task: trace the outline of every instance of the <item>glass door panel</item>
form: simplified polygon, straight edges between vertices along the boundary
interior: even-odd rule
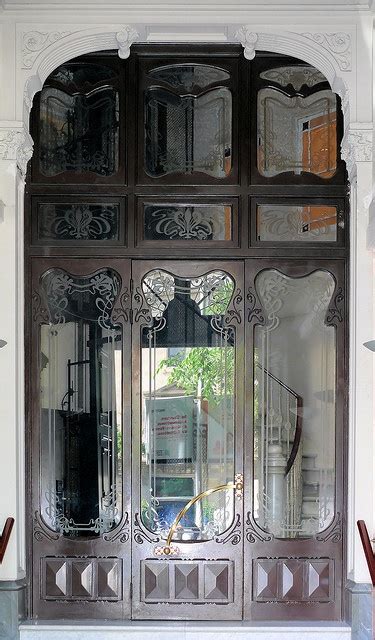
[[[36,259],[33,264],[33,341],[31,390],[33,399],[32,407],[33,459],[40,462],[34,465],[33,499],[33,610],[43,618],[105,618],[120,619],[130,616],[130,501],[131,487],[130,464],[130,297],[130,262],[126,260],[73,260],[56,259]]]
[[[189,602],[191,618],[211,618],[210,603],[223,604],[223,616],[240,617],[240,604],[234,595],[241,590],[242,537],[241,494],[241,408],[238,404],[242,385],[240,348],[242,329],[242,265],[202,263],[153,263],[135,264],[133,275],[134,287],[133,363],[135,380],[139,381],[133,397],[133,419],[138,447],[134,455],[133,468],[139,476],[139,495],[135,496],[134,575],[141,575],[133,593],[141,593],[139,601],[134,603],[136,617],[165,617],[158,604],[167,599],[171,617],[179,617]],[[192,614],[191,604],[200,604]]]

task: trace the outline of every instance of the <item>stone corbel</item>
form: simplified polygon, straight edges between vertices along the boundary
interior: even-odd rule
[[[127,59],[130,55],[130,48],[133,43],[138,40],[140,36],[138,32],[134,27],[130,26],[126,26],[116,33],[115,37],[118,45],[118,54],[121,59]]]
[[[235,39],[240,42],[244,49],[244,57],[249,60],[254,59],[255,55],[255,47],[258,40],[258,34],[254,32],[247,26],[242,26],[235,34]]]
[[[17,167],[22,177],[25,178],[28,162],[32,156],[33,148],[33,142],[31,137],[24,126],[16,127],[8,127],[0,124],[0,159],[16,162]]]

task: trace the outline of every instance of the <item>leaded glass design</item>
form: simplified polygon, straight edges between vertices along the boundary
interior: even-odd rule
[[[256,288],[265,318],[264,326],[256,325],[254,335],[254,515],[260,526],[278,538],[297,538],[310,537],[328,527],[334,518],[335,495],[335,434],[336,340],[335,327],[325,324],[336,283],[330,273],[320,270],[301,278],[291,278],[271,268],[260,272],[256,279]]]
[[[208,88],[212,83],[225,82],[230,79],[229,73],[223,69],[202,64],[194,64],[188,65],[184,64],[182,65],[169,65],[150,70],[147,75],[159,82],[163,82],[173,88],[182,88],[190,92],[193,88],[204,89]]]
[[[40,172],[48,178],[66,172],[84,173],[89,172],[102,176],[111,176],[117,172],[119,163],[119,98],[117,89],[113,85],[113,71],[101,65],[80,65],[72,63],[60,67],[49,79],[47,84],[42,90],[40,100],[40,121],[39,125],[40,141],[39,162]]]
[[[336,206],[317,205],[295,205],[263,204],[257,206],[257,239],[261,241],[272,242],[335,242],[337,239],[337,210]]]
[[[264,71],[260,73],[260,78],[276,83],[283,87],[292,86],[295,91],[299,91],[304,85],[310,88],[327,81],[323,74],[318,70],[313,67],[307,66],[283,66]]]
[[[228,205],[211,204],[203,205],[162,204],[158,205],[148,204],[144,206],[144,240],[150,240],[215,241],[232,241],[232,207]]]
[[[119,240],[120,208],[118,204],[103,204],[83,203],[75,204],[62,202],[60,203],[38,203],[37,214],[37,236],[39,240],[45,240],[65,242],[70,241]]]
[[[112,269],[104,269],[89,276],[72,276],[62,269],[52,268],[42,276],[41,287],[44,300],[49,313],[49,323],[41,326],[40,339],[41,429],[41,511],[43,519],[50,528],[70,538],[99,535],[110,530],[120,521],[122,498],[121,477],[122,389],[122,329],[110,319],[121,285],[120,277]]]
[[[234,280],[220,269],[195,278],[179,278],[163,270],[153,270],[143,278],[142,290],[152,316],[152,323],[142,329],[142,521],[148,528],[166,538],[174,518],[191,498],[207,490],[232,481],[234,474],[234,384],[235,331],[229,324],[226,313],[234,291]],[[233,492],[224,491],[201,499],[188,511],[177,531],[176,540],[208,540],[226,530],[232,522],[234,513]]]
[[[328,90],[317,92],[305,98],[298,95],[290,97],[273,88],[260,89],[258,96],[258,146],[257,163],[258,169],[263,176],[270,177],[286,172],[293,172],[297,174],[304,172],[312,173],[326,179],[335,175],[337,164],[336,111],[336,96],[332,91]]]
[[[176,173],[190,174],[194,172],[201,172],[217,178],[225,178],[230,174],[232,166],[232,95],[228,88],[223,87],[212,90],[198,96],[186,95],[180,96],[161,88],[150,88],[145,93],[145,170],[152,178]]]

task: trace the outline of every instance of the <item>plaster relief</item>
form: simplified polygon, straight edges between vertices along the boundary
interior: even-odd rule
[[[33,66],[35,60],[39,53],[50,45],[63,38],[71,34],[70,30],[61,32],[56,31],[50,32],[31,31],[23,33],[22,38],[22,68],[29,69]]]
[[[320,45],[325,49],[331,52],[338,64],[339,68],[343,71],[350,71],[352,68],[352,55],[351,38],[350,34],[341,32],[335,33],[316,33],[306,32],[301,34],[305,37],[315,42]]]

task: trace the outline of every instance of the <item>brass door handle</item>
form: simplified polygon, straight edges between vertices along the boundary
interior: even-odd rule
[[[157,547],[155,551],[157,555],[173,555],[174,549],[171,544],[173,536],[181,520],[192,506],[204,498],[216,492],[230,490],[234,490],[237,498],[241,499],[243,496],[243,474],[236,474],[235,477],[234,482],[230,482],[226,484],[220,485],[202,492],[192,498],[180,511],[175,518],[170,528],[165,547]]]

